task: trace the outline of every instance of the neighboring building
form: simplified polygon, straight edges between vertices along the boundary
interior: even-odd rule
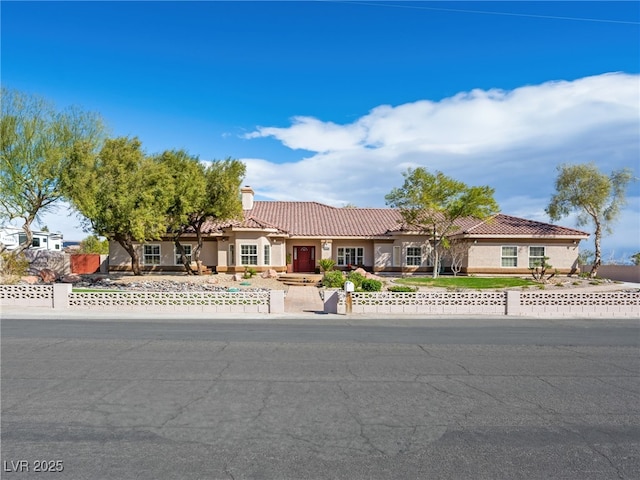
[[[242,272],[246,269],[287,271],[288,259],[293,272],[314,272],[320,259],[331,258],[341,270],[358,265],[376,273],[425,273],[433,270],[430,260],[431,245],[427,236],[404,230],[399,210],[387,208],[338,208],[314,202],[254,201],[254,191],[249,187],[243,187],[242,192],[244,220],[225,224],[206,224],[204,241],[200,259],[213,272]],[[450,238],[467,242],[461,266],[461,274],[529,274],[529,266],[543,257],[549,257],[548,262],[561,273],[578,272],[578,244],[589,235],[582,231],[500,214],[488,220],[465,219],[459,223],[460,229]],[[182,271],[183,267],[171,240],[159,240],[139,245],[142,270],[149,271]],[[119,244],[111,241],[109,257],[110,271],[130,270],[131,258]],[[195,234],[186,234],[181,241],[189,257],[196,243]],[[445,256],[441,268],[446,272],[451,261]]]
[[[63,235],[60,233],[56,233],[40,231],[33,231],[33,237],[31,246],[29,248],[32,250],[45,250],[62,252],[63,248]],[[4,245],[7,250],[14,250],[18,248],[20,244],[26,241],[26,234],[22,228],[10,226],[0,227],[0,242]]]

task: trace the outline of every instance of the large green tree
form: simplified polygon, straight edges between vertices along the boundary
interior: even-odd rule
[[[613,171],[610,175],[602,173],[594,163],[573,165],[565,164],[558,166],[558,176],[555,183],[556,192],[552,197],[546,211],[550,218],[555,221],[568,215],[573,212],[578,212],[577,222],[579,226],[586,225],[592,223],[594,227],[595,256],[591,271],[589,276],[595,277],[602,262],[601,241],[603,234],[612,232],[612,223],[618,218],[621,209],[626,203],[626,188],[633,179],[632,171],[628,168]]]
[[[431,173],[420,167],[415,169],[408,169],[404,174],[404,183],[402,187],[393,189],[385,198],[388,206],[398,208],[407,227],[414,229],[429,236],[432,244],[433,266],[433,278],[437,277],[441,251],[447,244],[447,237],[460,229],[456,223],[460,219],[467,217],[485,219],[499,212],[498,204],[493,198],[494,190],[488,186],[470,187],[464,183],[448,177],[441,172]]]
[[[61,174],[70,162],[75,143],[82,142],[87,151],[98,151],[104,139],[105,129],[100,116],[74,107],[59,111],[43,98],[2,87],[1,92],[0,145],[0,220],[22,220],[25,240],[14,253],[18,254],[30,246],[33,238],[32,225],[43,213],[50,211],[63,196],[60,184]]]
[[[200,270],[194,272],[180,240],[185,233],[192,229],[191,224],[194,215],[203,210],[206,196],[206,188],[205,165],[199,161],[198,157],[190,155],[185,150],[171,150],[164,152],[156,157],[157,162],[166,166],[173,184],[173,196],[167,211],[167,230],[172,234],[176,250],[188,274],[200,273]]]
[[[167,229],[166,214],[174,198],[173,183],[167,167],[163,163],[145,155],[137,138],[121,137],[107,140],[98,154],[94,154],[83,144],[76,145],[73,161],[63,177],[63,185],[65,194],[94,233],[119,243],[130,254],[132,271],[136,275],[141,275],[139,252],[135,244],[154,239],[160,239]]]

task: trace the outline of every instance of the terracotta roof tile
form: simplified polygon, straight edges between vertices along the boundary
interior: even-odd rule
[[[206,222],[202,229],[206,233],[221,233],[224,228],[234,227],[239,228],[273,229],[291,236],[325,237],[329,238],[342,237],[378,237],[403,230],[402,219],[398,210],[389,208],[338,208],[314,202],[260,201],[255,201],[252,210],[244,210],[244,220],[220,223]],[[585,237],[589,234],[579,230],[502,214],[498,214],[488,220],[480,221],[471,217],[460,219],[457,223],[461,230],[456,233],[471,236],[505,235],[510,236],[572,236]]]
[[[302,202],[256,201],[250,213],[253,218],[276,226],[283,231],[295,236],[314,236],[337,237],[343,236],[360,237],[378,236],[383,235],[389,230],[397,227],[400,217],[399,213],[395,210],[386,208],[337,208],[315,202]]]
[[[485,221],[481,221],[470,219],[471,222],[461,225],[464,233],[471,235],[503,235],[526,236],[588,236],[589,234],[583,231],[560,226],[526,219],[502,214],[499,214]]]

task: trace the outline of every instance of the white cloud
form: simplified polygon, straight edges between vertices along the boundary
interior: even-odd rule
[[[247,164],[247,181],[262,198],[288,200],[314,200],[339,206],[350,203],[360,206],[384,206],[384,195],[403,182],[401,173],[409,167],[423,166],[432,171],[437,170],[472,185],[489,185],[495,188],[497,199],[505,213],[546,221],[544,209],[553,192],[556,167],[562,163],[594,162],[605,172],[624,167],[632,167],[637,175],[640,152],[640,76],[620,73],[612,73],[568,81],[555,81],[510,90],[474,90],[437,101],[423,100],[396,106],[380,105],[352,123],[341,125],[309,117],[294,117],[289,127],[260,127],[245,138],[270,137],[292,149],[312,152],[294,162],[280,164],[263,159],[243,159]],[[613,235],[604,240],[611,245],[625,245],[639,249],[640,227],[633,221],[624,223],[625,235]],[[630,195],[638,195],[638,184],[631,186]]]

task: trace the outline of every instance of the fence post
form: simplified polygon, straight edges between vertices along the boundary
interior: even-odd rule
[[[509,316],[512,315],[521,315],[520,291],[508,290],[506,292],[506,308],[505,315]]]
[[[284,290],[270,290],[269,295],[269,313],[284,313]]]
[[[52,307],[55,309],[65,309],[69,307],[69,295],[72,291],[72,284],[53,284],[53,303]]]
[[[324,297],[324,313],[329,314],[338,314],[339,295],[337,290],[325,290]]]

